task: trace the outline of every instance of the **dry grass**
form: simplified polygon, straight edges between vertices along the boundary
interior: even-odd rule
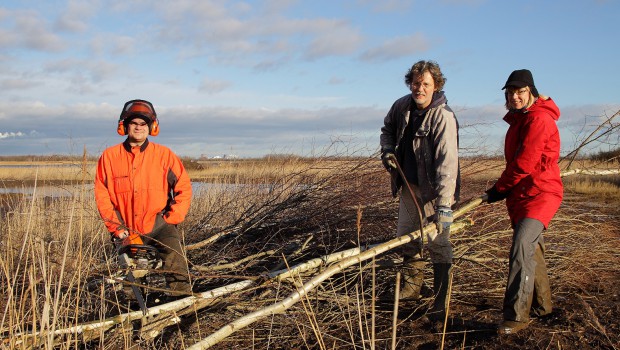
[[[229,160],[213,160],[197,162],[198,166],[194,165],[185,166],[189,169],[190,177],[196,181],[219,183],[270,183],[279,179],[285,174],[294,174],[299,172],[303,169],[306,172],[311,172],[316,175],[327,175],[341,164],[345,164],[352,160],[335,160],[316,158],[276,158],[274,159],[267,158],[263,159]]]
[[[58,163],[42,162],[32,163],[32,162],[5,164],[1,161],[0,166],[0,183],[25,183],[30,184],[36,181],[47,182],[56,182],[73,183],[81,181],[85,174],[90,182],[94,179],[95,169],[95,165],[91,163],[85,164],[86,168],[86,174],[82,168],[82,164],[78,163]]]
[[[600,177],[596,178],[591,176],[589,177],[582,176],[580,177],[570,178],[564,181],[564,183],[567,189],[576,193],[592,196],[597,196],[603,199],[620,199],[620,176],[610,177],[612,176],[604,177]]]
[[[312,172],[318,175],[326,175],[340,164],[352,161],[350,160],[335,160],[315,158],[266,158],[262,159],[220,160],[211,160],[197,161],[183,160],[190,177],[194,181],[229,184],[242,183],[271,183],[286,174],[293,174],[303,169],[312,169]],[[45,183],[73,183],[83,181],[92,182],[94,178],[96,169],[96,162],[90,161],[0,161],[0,183],[11,184],[25,184],[30,187],[35,180]]]
[[[206,270],[192,269],[198,291],[203,291],[246,278],[254,278],[274,269],[295,265],[315,257],[353,247],[382,242],[393,237],[398,202],[390,197],[388,178],[376,159],[338,161],[321,159],[269,162],[225,162],[192,172],[192,179],[218,179],[222,185],[208,187],[196,194],[186,222],[181,227],[189,246],[221,232],[234,232],[188,253],[189,262]],[[498,339],[492,328],[499,321],[511,231],[503,204],[483,205],[468,215],[476,225],[453,237],[456,258],[451,300],[452,317],[445,339],[447,348],[472,348],[497,349],[512,348],[613,349],[619,341],[618,264],[617,244],[620,222],[617,205],[610,208],[596,193],[595,186],[585,186],[585,194],[568,184],[566,199],[546,235],[547,256],[556,310],[552,318],[537,320],[523,334]],[[65,328],[83,321],[109,317],[127,310],[122,298],[104,287],[86,288],[91,281],[113,267],[113,250],[95,208],[92,190],[80,180],[92,175],[89,167],[80,168],[71,197],[54,198],[19,196],[4,202],[0,230],[0,288],[5,291],[0,300],[3,315],[0,327],[6,347],[29,331]],[[372,263],[359,264],[327,280],[286,313],[272,316],[237,332],[217,345],[217,349],[243,348],[270,349],[310,348],[315,349],[388,348],[392,341],[392,302],[397,254],[389,253]],[[297,289],[295,283],[266,281],[252,289],[228,295],[217,306],[201,310],[181,324],[167,329],[158,338],[138,342],[140,349],[180,349],[188,347],[238,317],[279,301]],[[420,319],[431,299],[427,295],[421,302],[402,304],[397,322],[397,345],[398,349],[439,348],[443,336]],[[133,334],[115,328],[93,342],[83,343],[78,336],[68,336],[54,348],[52,337],[38,339],[41,349],[103,348],[129,349],[137,346]],[[468,160],[464,161],[464,198],[478,196],[497,173],[499,164]],[[311,275],[296,276],[298,283],[308,280]],[[270,186],[246,186],[247,182]],[[433,284],[429,272],[426,285]],[[256,258],[242,261],[248,255]]]

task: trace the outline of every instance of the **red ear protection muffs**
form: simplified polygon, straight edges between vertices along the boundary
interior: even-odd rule
[[[120,115],[117,128],[117,133],[122,136],[127,135],[127,123],[132,119],[136,117],[140,117],[146,120],[149,126],[149,135],[156,136],[159,134],[159,127],[157,115],[152,104],[145,100],[136,99],[126,102]]]

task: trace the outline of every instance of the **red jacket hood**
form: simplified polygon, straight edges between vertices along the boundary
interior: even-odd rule
[[[560,112],[559,108],[550,97],[546,99],[539,98],[535,101],[533,105],[526,109],[522,110],[521,109],[522,113],[535,112],[544,113],[548,115],[556,121],[560,119]],[[519,111],[511,110],[505,115],[504,119],[507,123],[512,125],[514,122],[516,117],[520,114]]]

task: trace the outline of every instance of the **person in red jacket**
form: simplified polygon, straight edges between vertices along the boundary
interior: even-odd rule
[[[95,181],[95,198],[99,213],[114,241],[120,241],[123,245],[132,244],[144,244],[154,246],[159,250],[164,264],[163,269],[167,271],[166,280],[173,294],[191,293],[187,262],[183,255],[180,237],[176,226],[184,220],[190,206],[192,191],[190,179],[179,157],[166,147],[149,141],[148,136],[156,136],[159,132],[159,125],[156,112],[152,104],[144,100],[132,100],[125,103],[119,118],[117,132],[122,136],[128,136],[124,142],[106,149],[102,154],[98,162]]]
[[[559,108],[551,98],[538,93],[532,74],[528,69],[512,71],[504,86],[507,112],[503,119],[510,125],[505,140],[505,154],[506,167],[494,186],[487,190],[488,204],[505,199],[514,232],[509,258],[509,275],[503,303],[503,321],[498,328],[499,334],[512,334],[526,328],[529,322],[530,311],[537,316],[543,316],[552,312],[551,293],[544,255],[544,242],[542,234],[559,208],[563,197],[563,189],[558,162],[560,147],[560,137],[556,123],[560,116]]]

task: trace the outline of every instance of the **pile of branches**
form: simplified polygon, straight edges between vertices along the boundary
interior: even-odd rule
[[[228,190],[225,201],[212,202],[208,212],[186,232],[188,259],[200,270],[223,270],[222,264],[233,263],[228,265],[238,273],[254,274],[283,268],[283,254],[289,264],[313,258],[355,246],[360,243],[357,226],[358,214],[364,217],[364,225],[372,228],[373,235],[361,237],[365,244],[372,244],[392,238],[396,201],[390,195],[389,177],[383,168],[378,168],[376,158],[359,161],[341,161],[333,163],[326,173],[318,174],[312,165],[295,173],[284,177],[267,186],[245,186]],[[260,261],[247,259],[248,256],[261,256]],[[238,263],[245,258],[246,263]]]

